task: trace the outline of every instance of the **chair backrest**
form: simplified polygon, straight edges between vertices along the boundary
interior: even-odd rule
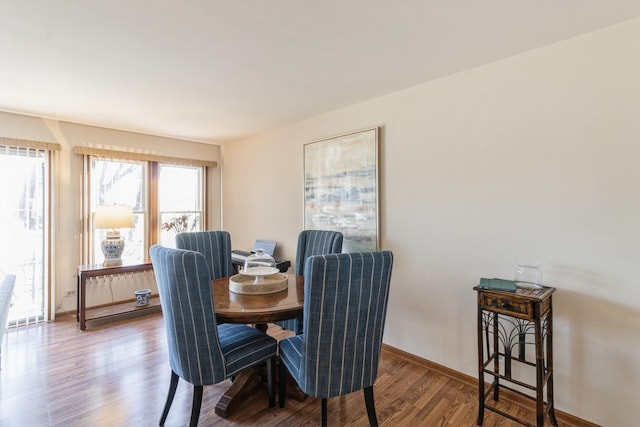
[[[192,232],[180,233],[176,235],[176,247],[180,249],[185,249],[195,251],[202,253],[207,261],[211,274],[212,279],[231,276],[235,273],[232,262],[232,254],[230,233],[224,231],[202,231],[198,232]]]
[[[325,398],[341,395],[372,386],[376,380],[386,314],[393,261],[393,254],[389,251],[365,252],[312,256],[305,261],[304,276],[304,299],[303,352],[299,376],[301,389],[310,396]]]
[[[218,336],[211,285],[211,278],[206,259],[202,253],[187,250],[168,248],[155,244],[149,249],[160,297],[168,344],[171,369],[180,377],[196,386],[212,384],[225,380],[226,376],[225,364]]]
[[[341,253],[342,249],[343,239],[343,234],[337,231],[317,230],[305,230],[299,233],[297,244],[297,248],[295,270],[295,274],[302,275],[304,271],[304,265],[305,261],[308,257],[316,255]]]

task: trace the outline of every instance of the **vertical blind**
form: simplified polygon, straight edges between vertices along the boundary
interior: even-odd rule
[[[9,324],[12,325],[45,319],[50,311],[46,301],[50,291],[50,284],[48,279],[49,241],[49,225],[50,199],[49,195],[51,164],[51,153],[60,149],[59,144],[6,138],[0,138],[0,201],[0,232],[7,244],[0,246],[0,274],[16,274],[16,284],[12,306],[9,313]]]

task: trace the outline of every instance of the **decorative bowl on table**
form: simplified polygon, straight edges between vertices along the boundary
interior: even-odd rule
[[[241,294],[259,295],[270,294],[280,292],[288,288],[288,278],[286,274],[277,272],[273,274],[261,276],[261,281],[257,284],[253,275],[243,273],[234,275],[229,278],[229,290],[234,293]]]
[[[150,303],[151,290],[149,289],[143,289],[141,290],[137,290],[134,292],[135,298],[135,306],[136,306],[140,307],[149,305]]]
[[[278,268],[272,267],[250,267],[242,270],[239,274],[245,276],[250,277],[253,281],[254,284],[259,284],[264,283],[265,277],[271,276],[279,272]]]

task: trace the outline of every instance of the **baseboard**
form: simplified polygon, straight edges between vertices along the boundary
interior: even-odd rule
[[[382,351],[387,352],[395,356],[409,361],[469,386],[476,388],[478,385],[478,379],[447,367],[412,354],[383,343]],[[573,415],[561,411],[556,408],[555,411],[556,417],[559,423],[567,423],[571,425],[580,425],[586,427],[602,427],[597,424],[591,423]],[[532,403],[525,398],[508,390],[501,390],[500,395],[506,400],[520,406],[526,406]]]

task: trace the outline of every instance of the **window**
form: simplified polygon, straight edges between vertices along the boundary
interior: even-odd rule
[[[158,176],[158,203],[161,228],[160,243],[164,246],[175,247],[175,234],[181,232],[198,231],[202,222],[202,212],[201,208],[202,196],[202,168],[198,167],[160,164]]]
[[[48,262],[51,242],[49,213],[51,209],[50,191],[54,167],[54,152],[60,149],[59,144],[4,138],[0,138],[0,178],[4,184],[0,186],[0,232],[6,244],[0,245],[0,278],[5,274],[14,274],[16,278],[14,297],[8,317],[8,324],[13,325],[46,319],[50,312],[47,302],[51,284],[49,278],[49,269]]]
[[[158,243],[167,246],[175,247],[175,234],[184,231],[199,231],[204,225],[204,199],[205,167],[167,163],[155,161],[111,158],[87,155],[89,173],[85,204],[90,207],[89,217],[93,218],[96,206],[104,204],[119,204],[132,206],[134,215],[134,227],[120,230],[125,246],[123,260],[138,260],[148,258],[148,250],[151,245]],[[101,244],[107,231],[90,227],[92,237],[89,257],[90,263],[100,263],[103,259]]]
[[[120,160],[92,157],[91,164],[90,180],[91,184],[89,193],[92,218],[97,206],[115,204],[132,206],[134,214],[134,228],[119,230],[125,243],[125,251],[122,256],[123,259],[144,259],[147,247],[145,237],[147,233],[148,215],[147,202],[148,198],[147,187],[148,166],[146,162]],[[91,250],[92,263],[99,263],[102,259],[101,243],[104,239],[108,230],[102,229],[94,229],[92,251]]]

